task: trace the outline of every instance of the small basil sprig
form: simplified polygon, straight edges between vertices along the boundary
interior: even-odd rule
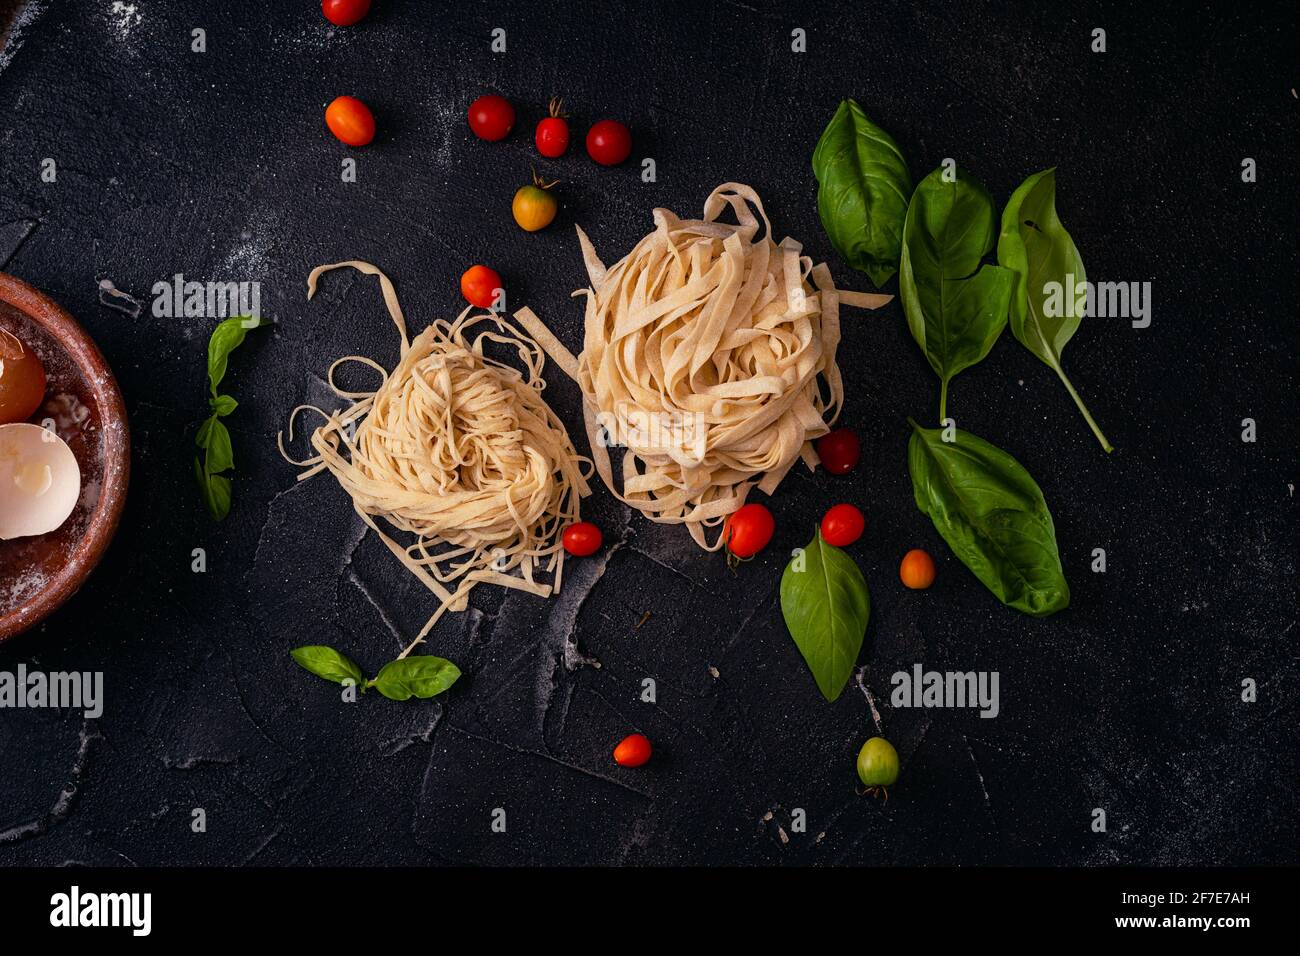
[[[302,646],[291,651],[291,656],[300,666],[319,677],[341,684],[350,684],[359,688],[362,693],[374,686],[384,697],[394,700],[406,700],[412,697],[431,698],[447,690],[461,675],[459,668],[447,659],[431,656],[406,657],[396,659],[384,665],[374,679],[365,679],[362,671],[356,663],[329,646]]]
[[[202,462],[197,455],[194,460],[195,473],[205,504],[214,520],[221,521],[228,515],[231,504],[231,480],[222,473],[233,468],[233,452],[229,432],[220,419],[231,414],[239,405],[233,397],[217,393],[217,389],[226,372],[230,353],[242,343],[248,330],[266,324],[260,319],[242,316],[224,320],[213,332],[209,340],[207,371],[210,395],[208,402],[211,413],[198,430],[195,440],[197,446],[204,451]]]

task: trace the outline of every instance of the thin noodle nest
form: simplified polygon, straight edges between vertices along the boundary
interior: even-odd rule
[[[665,208],[653,210],[654,230],[608,270],[581,229],[577,231],[591,286],[574,294],[586,296],[584,351],[575,359],[529,313],[518,318],[580,385],[596,471],[613,493],[657,523],[685,524],[696,543],[712,552],[723,545],[721,533],[710,544],[704,532],[738,509],[755,486],[770,495],[799,458],[811,469],[819,462],[811,441],[827,433],[841,410],[844,389],[835,354],[840,341],[840,304],[878,309],[893,297],[837,290],[827,267],[801,255],[802,245],[789,237],[776,244],[760,197],[749,186],[726,182],[707,197],[702,220],[682,220]],[[608,445],[624,446],[620,491],[614,480]],[[716,221],[728,208],[735,214],[735,224]]]
[[[544,354],[538,346],[501,316],[464,311],[453,321],[437,320],[408,343],[404,319],[390,280],[372,264],[351,261],[315,268],[307,280],[310,299],[320,273],[345,266],[378,276],[388,309],[401,335],[401,358],[391,372],[364,356],[345,356],[331,365],[327,380],[337,395],[355,403],[332,413],[307,405],[296,408],[290,418],[289,439],[293,441],[293,419],[305,408],[325,418],[309,438],[316,456],[296,463],[306,468],[299,481],[328,469],[351,497],[356,511],[399,559],[439,598],[440,606],[415,639],[418,643],[445,611],[462,611],[475,584],[492,583],[547,597],[560,589],[564,554],[560,539],[564,527],[579,519],[579,499],[589,493],[590,460],[578,456],[561,422],[542,399]],[[334,381],[340,365],[357,361],[380,374],[380,384],[372,391],[347,391]],[[485,345],[512,349],[522,370],[485,355]],[[414,540],[404,547],[377,524],[378,519]]]

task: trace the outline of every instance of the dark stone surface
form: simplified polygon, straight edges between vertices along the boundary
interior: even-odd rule
[[[311,3],[139,3],[137,19],[105,2],[31,4],[0,63],[0,264],[64,303],[96,337],[117,371],[132,419],[135,475],[125,520],[107,560],[80,594],[42,627],[0,648],[0,669],[103,670],[108,703],[99,721],[60,711],[0,711],[0,864],[610,863],[1296,863],[1296,358],[1296,23],[1243,8],[1125,13],[1026,4],[1022,7],[647,3],[628,21],[598,3],[475,5],[383,1],[360,28],[333,31]],[[770,503],[779,521],[774,545],[735,575],[676,530],[632,517],[601,487],[586,506],[611,544],[577,568],[554,603],[480,588],[471,611],[440,623],[430,645],[466,671],[445,699],[401,704],[370,697],[351,707],[289,660],[290,647],[331,642],[372,669],[388,659],[431,611],[431,601],[362,527],[328,477],[299,485],[273,444],[293,405],[326,396],[320,377],[333,358],[358,350],[391,364],[398,345],[373,280],[335,274],[308,306],[303,281],[312,265],[357,256],[393,275],[414,329],[460,308],[456,279],[468,263],[485,260],[575,348],[582,314],[568,293],[585,281],[571,224],[580,222],[610,263],[649,229],[653,205],[695,215],[712,187],[732,179],[757,187],[780,234],[792,234],[847,287],[871,287],[835,257],[818,222],[809,155],[839,99],[852,95],[901,142],[917,178],[951,155],[987,184],[1000,205],[1028,172],[1059,165],[1059,207],[1094,280],[1153,282],[1153,325],[1089,319],[1067,352],[1067,367],[1118,451],[1104,456],[1053,375],[1006,334],[986,362],[955,380],[949,406],[966,427],[1014,453],[1038,480],[1051,504],[1074,597],[1070,610],[1040,622],[1001,607],[951,555],[910,499],[904,417],[933,414],[938,390],[895,305],[845,320],[846,419],[866,442],[863,466],[847,479],[795,471]],[[837,499],[863,506],[870,530],[854,554],[872,586],[874,612],[860,676],[834,705],[823,703],[782,624],[776,594],[783,559]],[[204,344],[215,320],[132,318],[97,303],[100,278],[141,298],[177,271],[197,280],[258,280],[276,329],[253,334],[231,363],[236,507],[221,526],[205,516],[190,471],[193,431],[203,413]],[[619,116],[634,128],[636,157],[655,157],[659,182],[642,184],[636,167],[597,169],[580,149],[548,162],[531,147],[531,127],[555,93],[574,111],[576,144],[592,119]],[[1001,716],[889,707],[890,674],[913,664],[1001,673]],[[855,793],[854,754],[873,729],[869,695],[905,769],[886,807]],[[510,222],[509,198],[533,168],[563,181],[560,222],[528,236]],[[321,109],[340,92],[366,98],[379,118],[377,143],[348,151],[324,131]],[[479,143],[463,122],[466,103],[485,90],[507,94],[520,108],[519,128],[504,144]],[[912,545],[936,554],[940,580],[929,593],[905,592],[895,568]],[[638,771],[612,765],[610,747],[634,728],[655,740],[656,760]],[[578,390],[552,367],[547,398],[576,430]],[[507,28],[509,53],[489,53],[491,27]],[[359,183],[339,183],[343,156],[358,158]],[[1109,53],[1089,53],[1092,28],[1107,28]],[[1109,573],[1089,573],[1092,548],[1107,549]],[[637,700],[645,676],[658,681],[657,706]],[[508,834],[490,833],[489,812],[507,808]],[[807,29],[809,53],[790,52],[791,28]],[[191,28],[206,28],[208,53],[189,52]],[[41,158],[57,159],[58,183],[40,182]],[[1109,833],[1090,832],[1092,808],[1107,809]],[[808,833],[789,833],[793,808],[807,810]],[[1258,443],[1240,441],[1242,418],[1258,420]],[[1239,701],[1244,677],[1259,682],[1258,703]],[[207,810],[208,833],[190,832],[193,807]],[[191,573],[192,549],[207,549],[208,573]],[[1245,156],[1258,160],[1259,182],[1241,183]]]

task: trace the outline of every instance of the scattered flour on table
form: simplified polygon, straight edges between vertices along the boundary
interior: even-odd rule
[[[227,272],[237,271],[241,273],[264,272],[267,265],[267,251],[262,240],[246,230],[241,233],[242,244],[231,250],[227,256],[222,269]]]
[[[445,171],[451,167],[455,149],[458,144],[458,134],[465,122],[465,108],[458,103],[452,102],[443,103],[435,102],[431,105],[435,128],[442,139],[434,152],[434,166]]]
[[[119,0],[113,0],[109,9],[109,22],[119,40],[124,41],[129,40],[134,27],[142,22],[142,15],[139,11],[136,3]]]
[[[231,248],[222,262],[219,278],[223,281],[233,280],[262,281],[270,272],[270,263],[272,251],[272,233],[274,222],[262,216],[251,226],[241,231],[238,244]]]

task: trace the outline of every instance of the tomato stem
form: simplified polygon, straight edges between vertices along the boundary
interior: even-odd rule
[[[533,185],[540,189],[547,190],[559,184],[560,180],[555,180],[548,184],[544,182],[543,178],[539,176],[534,167],[532,170]]]

